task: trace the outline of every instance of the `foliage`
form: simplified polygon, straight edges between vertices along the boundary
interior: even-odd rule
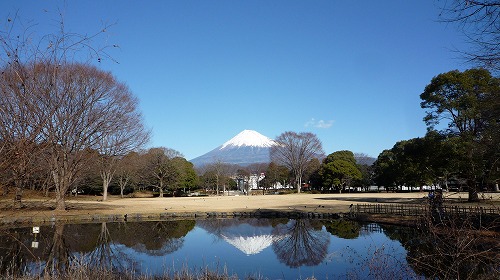
[[[360,224],[354,221],[343,220],[339,219],[340,220],[333,220],[326,223],[325,226],[326,230],[332,234],[340,238],[347,239],[354,239],[359,237],[361,228]]]
[[[397,142],[392,149],[383,151],[379,156],[374,165],[375,180],[378,185],[391,189],[402,186],[413,187],[421,187],[425,185],[432,185],[445,184],[452,176],[456,176],[457,171],[460,165],[460,147],[455,138],[447,138],[435,132],[429,132],[424,138],[416,138],[404,141]]]
[[[319,173],[323,181],[323,185],[327,188],[335,187],[341,190],[350,184],[354,180],[360,180],[362,177],[362,175],[356,164],[353,153],[349,151],[338,151],[328,155],[324,160],[320,168]]]
[[[265,177],[262,182],[262,185],[266,188],[270,188],[274,186],[277,182],[279,182],[283,184],[289,179],[289,171],[285,166],[279,165],[273,162],[271,162],[267,167],[266,171],[265,172]]]
[[[173,191],[179,188],[190,187],[194,186],[196,179],[194,170],[192,165],[183,158],[181,153],[173,149],[162,147],[158,147],[156,148],[150,148],[144,156],[145,158],[144,173],[160,192],[160,197],[164,197],[164,192],[168,187]]]
[[[192,163],[187,161],[184,157],[175,157],[172,161],[173,166],[177,169],[178,178],[177,183],[171,186],[172,189],[181,189],[185,192],[186,189],[189,190],[193,189],[197,184],[198,182],[198,177],[195,171]]]
[[[469,190],[469,200],[474,201],[478,199],[478,190],[487,180],[490,173],[498,164],[500,154],[498,133],[500,88],[500,79],[493,77],[486,69],[472,69],[461,72],[456,70],[441,74],[433,78],[420,96],[422,100],[421,107],[428,110],[424,119],[429,130],[440,129],[439,132],[448,137],[457,137],[458,145],[463,146],[462,176],[466,178]]]
[[[456,70],[438,75],[432,79],[430,84],[426,86],[424,92],[419,96],[422,100],[421,107],[427,110],[424,120],[430,129],[434,129],[437,124],[444,123],[448,127],[441,132],[451,135],[457,135],[465,138],[478,139],[482,134],[488,124],[491,120],[484,118],[489,115],[482,114],[487,101],[491,98],[498,97],[500,90],[500,80],[493,77],[487,70],[481,69],[471,69],[463,72]]]
[[[321,166],[321,162],[318,158],[314,158],[312,159],[311,159],[305,172],[304,173],[304,181],[308,183],[311,190],[314,189],[320,189],[322,184],[321,177],[319,173]]]
[[[364,188],[366,191],[372,184],[373,186],[373,167],[372,165],[358,164],[357,165],[358,168],[361,173],[361,179],[354,180],[353,182],[353,186],[356,187]]]

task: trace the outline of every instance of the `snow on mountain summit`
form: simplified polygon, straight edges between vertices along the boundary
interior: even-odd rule
[[[220,149],[223,149],[230,146],[237,147],[247,146],[256,147],[271,147],[275,145],[275,141],[253,130],[244,130],[231,139],[223,144]]]
[[[198,167],[216,162],[218,161],[230,164],[245,166],[255,163],[270,163],[270,148],[276,144],[275,141],[253,130],[244,130],[234,137],[222,145],[207,153],[191,160],[194,165]]]

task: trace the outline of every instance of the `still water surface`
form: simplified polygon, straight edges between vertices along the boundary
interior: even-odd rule
[[[33,227],[12,229],[0,239],[0,254],[17,265],[20,270],[36,273],[46,266],[57,268],[66,266],[76,261],[84,261],[88,264],[122,270],[132,270],[139,274],[160,275],[181,270],[186,267],[195,270],[208,268],[222,273],[225,268],[230,275],[236,274],[241,278],[252,276],[274,279],[305,279],[312,276],[322,279],[389,277],[398,279],[419,278],[406,259],[407,251],[398,238],[407,234],[407,229],[369,224],[361,225],[352,221],[295,219],[209,219],[205,220],[189,220],[130,222],[106,222],[95,224],[57,224],[40,227],[39,233],[33,233]]]

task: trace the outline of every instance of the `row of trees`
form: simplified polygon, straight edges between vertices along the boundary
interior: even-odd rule
[[[462,72],[455,70],[435,76],[420,96],[422,100],[421,107],[427,110],[424,120],[429,128],[426,136],[396,143],[392,149],[383,151],[379,156],[374,168],[376,183],[390,187],[405,185],[415,186],[437,184],[446,185],[451,179],[466,186],[469,191],[469,200],[474,201],[478,199],[478,191],[493,186],[497,189],[500,176],[499,160],[500,156],[500,92],[499,79],[491,75],[487,69],[498,74],[500,62],[500,30],[499,25],[500,1],[493,0],[481,1],[455,0],[451,1],[443,1],[439,17],[440,21],[457,26],[463,33],[470,48],[458,50],[468,62],[475,64],[481,68]]]
[[[94,48],[91,41],[104,33],[105,28],[90,37],[65,32],[63,22],[59,32],[39,37],[31,29],[25,29],[21,23],[16,24],[19,18],[9,18],[7,27],[0,32],[0,165],[2,184],[7,187],[14,185],[19,198],[22,191],[32,181],[54,190],[56,197],[56,209],[65,210],[65,196],[70,188],[79,179],[85,166],[99,164],[105,191],[116,170],[117,160],[133,150],[137,149],[148,141],[150,132],[143,125],[142,116],[138,109],[138,101],[126,85],[118,81],[111,73],[100,70],[91,63],[102,61],[107,55],[103,50]],[[89,60],[81,62],[85,57]]]
[[[145,190],[158,192],[161,198],[167,191],[171,196],[182,195],[189,191],[199,190],[208,191],[212,190],[214,194],[219,195],[229,190],[236,190],[238,181],[245,182],[244,188],[248,193],[250,186],[249,182],[251,176],[265,173],[265,178],[259,182],[257,187],[265,192],[276,187],[277,182],[284,186],[296,186],[296,175],[286,166],[273,163],[258,163],[243,167],[218,161],[195,170],[194,166],[184,158],[182,154],[177,151],[163,147],[158,147],[145,150],[131,152],[117,160],[112,179],[108,183],[111,193],[125,195],[132,192]],[[315,157],[309,160],[302,175],[303,181],[302,186],[319,191],[341,191],[348,186],[364,186],[364,182],[369,182],[370,172],[360,172],[371,168],[368,164],[358,164],[366,155],[359,154],[355,155],[349,151],[340,151],[331,154],[324,158],[323,163]],[[82,176],[74,183],[73,193],[101,194],[106,196],[102,174],[102,166],[93,164],[86,167],[82,172]],[[42,189],[38,181],[30,181],[28,185],[34,189]],[[99,161],[99,154],[95,154],[93,159]],[[32,177],[37,178],[43,176],[32,173]]]
[[[472,69],[461,72],[456,70],[436,75],[420,96],[422,100],[421,107],[427,110],[424,120],[429,128],[426,137],[412,139],[396,143],[392,149],[383,151],[379,156],[374,166],[376,182],[380,185],[391,187],[406,185],[407,186],[437,185],[446,186],[451,179],[467,187],[470,201],[478,200],[478,191],[497,185],[500,175],[500,79],[492,76],[490,72],[484,69]]]
[[[200,185],[209,188],[214,189],[217,194],[222,190],[235,189],[237,180],[248,182],[251,175],[265,174],[264,179],[258,183],[257,187],[264,192],[271,190],[275,190],[278,185],[282,187],[289,186],[294,186],[299,193],[301,189],[314,190],[324,192],[341,192],[347,189],[347,187],[363,187],[367,188],[372,183],[372,169],[371,165],[374,159],[364,154],[355,154],[350,151],[337,151],[325,157],[320,158],[315,155],[304,161],[303,171],[298,178],[297,173],[287,166],[279,164],[275,162],[254,164],[244,167],[216,162],[206,166],[197,172],[204,174],[200,176]],[[246,189],[250,185],[245,185]]]
[[[154,148],[140,152],[140,148],[148,141],[150,133],[143,125],[141,114],[138,110],[138,101],[125,84],[118,81],[111,73],[100,70],[93,64],[111,58],[106,51],[106,47],[96,48],[93,41],[106,32],[106,27],[91,36],[67,33],[61,19],[59,32],[37,37],[35,31],[23,27],[18,18],[9,18],[6,26],[0,33],[0,70],[0,183],[5,192],[15,188],[16,197],[21,197],[23,188],[38,189],[47,192],[54,191],[56,198],[56,209],[65,209],[65,196],[71,191],[77,193],[84,187],[101,185],[103,200],[107,200],[109,186],[119,186],[122,196],[126,187],[133,185],[138,188],[155,186],[162,197],[166,189],[192,188],[196,185],[213,185],[218,194],[220,185],[223,189],[234,187],[234,178],[244,179],[254,172],[261,173],[266,171],[280,181],[285,168],[294,176],[291,180],[300,192],[304,175],[314,173],[313,169],[320,166],[318,159],[323,156],[321,142],[311,133],[286,132],[277,139],[281,144],[273,150],[272,155],[278,165],[265,166],[256,164],[252,169],[240,168],[232,172],[229,181],[221,163],[210,166],[200,180],[196,175],[191,164],[186,161],[179,152],[164,148]],[[270,187],[272,181],[268,178],[264,183]]]
[[[472,69],[461,72],[456,70],[441,74],[435,77],[420,96],[422,100],[421,107],[426,109],[425,121],[428,127],[428,134],[424,137],[397,142],[392,149],[383,151],[373,166],[359,159],[367,158],[348,151],[337,151],[325,157],[322,148],[321,141],[312,133],[285,132],[276,138],[277,144],[271,150],[272,163],[267,166],[255,165],[245,169],[225,166],[220,162],[215,163],[207,168],[201,183],[207,186],[212,184],[219,194],[219,185],[224,188],[234,186],[234,178],[246,178],[251,174],[265,173],[266,177],[259,186],[264,189],[270,188],[277,182],[296,185],[298,193],[304,185],[323,191],[343,191],[347,187],[367,187],[374,183],[387,189],[395,189],[402,186],[415,188],[430,185],[448,187],[449,182],[454,181],[466,186],[469,191],[469,200],[478,200],[478,191],[498,183],[500,164],[500,126],[500,79],[493,77],[490,72],[484,69]]]
[[[56,192],[56,209],[65,209],[65,195],[79,182],[91,176],[83,177],[84,172],[98,174],[101,181],[104,201],[109,187],[115,180],[123,191],[131,179],[126,174],[131,164],[122,164],[132,158],[149,170],[137,186],[156,186],[162,196],[166,188],[192,187],[196,185],[214,185],[217,194],[220,187],[231,187],[235,175],[242,178],[251,173],[265,172],[267,176],[262,185],[269,187],[274,179],[285,182],[285,168],[291,176],[288,181],[295,184],[299,193],[304,182],[319,188],[341,188],[356,183],[366,185],[370,183],[370,167],[358,165],[350,152],[342,151],[324,157],[321,142],[311,133],[285,132],[276,139],[277,145],[271,149],[272,166],[254,168],[250,171],[242,168],[232,173],[232,180],[228,180],[221,163],[215,164],[198,180],[192,168],[180,153],[164,148],[156,148],[140,153],[132,153],[148,141],[150,132],[144,127],[137,100],[126,86],[110,74],[95,67],[92,62],[109,58],[104,48],[93,48],[92,41],[106,31],[106,27],[92,36],[65,33],[62,21],[60,32],[34,39],[32,30],[16,30],[15,19],[8,19],[8,25],[0,33],[0,178],[2,186],[14,187],[19,197],[23,188],[40,188]],[[421,95],[421,106],[428,111],[424,119],[430,131],[426,137],[399,142],[390,150],[383,151],[375,165],[375,177],[379,185],[390,186],[446,183],[451,177],[463,180],[468,187],[471,201],[478,198],[477,191],[482,187],[498,182],[499,160],[500,81],[484,69],[473,69],[462,72],[452,71],[435,76]],[[474,27],[467,30],[484,52],[474,57],[490,65],[497,65],[498,33],[497,19],[499,4],[495,1],[452,1],[452,6],[446,5],[442,10],[449,16],[446,20]],[[97,170],[89,171],[89,166]]]
[[[198,186],[198,177],[192,164],[185,159],[182,154],[175,150],[163,147],[156,147],[146,150],[134,151],[129,153],[123,157],[117,159],[116,166],[113,178],[109,181],[112,193],[119,193],[122,197],[126,194],[136,191],[148,190],[158,192],[161,198],[168,190],[173,196],[182,191],[191,190]],[[81,192],[85,193],[102,194],[105,198],[108,189],[104,189],[102,184],[103,180],[101,175],[102,171],[98,165],[91,165],[86,168],[81,180],[76,183],[73,190],[75,194]]]

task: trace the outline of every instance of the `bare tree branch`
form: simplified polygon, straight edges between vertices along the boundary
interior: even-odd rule
[[[297,191],[300,192],[302,181],[302,177],[308,166],[313,158],[322,157],[324,153],[322,147],[321,141],[313,133],[306,133],[284,132],[274,140],[279,144],[272,147],[270,152],[271,160],[290,169],[295,176]]]

